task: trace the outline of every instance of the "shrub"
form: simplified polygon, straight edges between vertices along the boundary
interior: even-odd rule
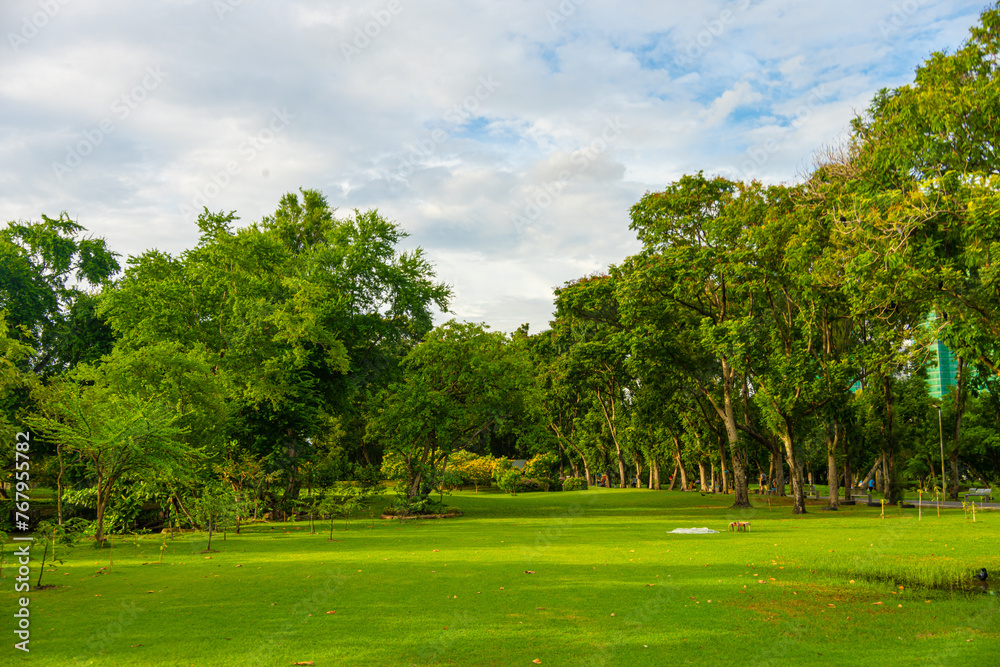
[[[543,453],[535,456],[526,462],[524,469],[524,474],[528,477],[539,479],[548,478],[558,475],[559,457],[551,453]]]
[[[518,482],[521,477],[521,472],[517,469],[512,467],[511,460],[504,458],[497,459],[493,469],[493,477],[496,481],[500,489],[507,493],[516,494]]]
[[[548,487],[547,482],[538,479],[527,477],[521,477],[517,482],[517,490],[521,492],[539,492],[546,491]]]
[[[563,481],[562,490],[565,491],[588,490],[588,485],[586,479],[579,477],[569,477]]]
[[[450,464],[453,470],[460,471],[468,481],[474,484],[478,493],[478,486],[488,486],[493,479],[495,460],[489,456],[481,457],[463,450],[455,453],[452,457]]]

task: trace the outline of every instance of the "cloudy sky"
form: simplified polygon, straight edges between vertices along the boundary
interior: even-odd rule
[[[641,196],[691,172],[792,183],[808,170],[815,151],[836,141],[877,90],[911,82],[914,68],[933,51],[958,48],[985,6],[985,0],[704,0],[696,2],[637,0],[381,0],[353,2],[272,0],[3,0],[0,9],[0,220],[30,220],[64,211],[125,256],[155,247],[176,254],[196,244],[195,210],[236,210],[246,224],[274,210],[282,194],[303,187],[320,189],[339,210],[376,208],[408,230],[407,247],[420,245],[455,292],[453,315],[508,331],[527,321],[535,332],[546,328],[552,311],[552,287],[619,262],[639,247],[628,227],[628,210]]]

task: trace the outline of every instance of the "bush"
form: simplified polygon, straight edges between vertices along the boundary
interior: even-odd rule
[[[494,476],[500,489],[507,493],[516,494],[516,490],[519,488],[519,484],[521,477],[521,473],[516,469],[511,469],[503,470],[498,467],[494,469]]]
[[[562,490],[565,491],[588,490],[588,485],[586,479],[579,477],[569,477],[563,481]]]
[[[526,477],[522,477],[517,480],[517,491],[522,492],[539,492],[546,491],[549,485],[544,481],[533,478]]]
[[[539,479],[550,478],[554,476],[558,476],[559,461],[559,457],[551,453],[543,453],[536,456],[527,461],[524,470],[524,474],[528,477]]]

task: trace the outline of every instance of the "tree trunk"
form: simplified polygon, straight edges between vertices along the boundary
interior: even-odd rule
[[[720,464],[721,486],[722,493],[727,494],[732,490],[728,477],[725,454],[723,443],[720,437],[718,445],[718,449],[720,458]]]
[[[846,432],[841,439],[843,449],[844,463],[844,475],[845,501],[852,500],[853,481],[853,471],[850,464],[850,458]]]
[[[678,469],[675,464],[675,468],[670,478],[670,484],[667,490],[672,491],[677,480],[678,474]]]
[[[785,417],[784,422],[784,431],[781,435],[785,448],[786,459],[790,469],[791,487],[793,502],[793,514],[806,514],[803,472],[795,452],[792,428],[790,421]]]
[[[198,524],[187,510],[181,501],[179,496],[174,492],[173,497],[174,503],[177,505],[188,519],[193,527],[197,527]]]
[[[62,482],[64,474],[64,463],[61,450],[61,445],[58,443],[56,448],[59,465],[59,474],[57,478],[57,518],[59,526],[63,524],[62,498],[63,490]]]
[[[883,381],[883,386],[885,406],[885,415],[882,422],[883,436],[883,482],[884,494],[891,504],[895,504],[902,499],[902,493],[897,483],[896,476],[896,455],[898,448],[894,423],[894,406],[892,394],[892,380],[891,376],[884,376]]]
[[[97,502],[95,525],[95,541],[101,544],[104,540],[104,525],[103,527],[106,503],[107,502],[98,497]]]
[[[622,489],[626,488],[626,476],[624,460],[621,448],[616,437],[615,439],[616,455],[617,459],[620,482],[619,488]]]
[[[966,400],[966,386],[963,357],[958,356],[957,361],[955,413],[955,423],[949,456],[951,475],[948,494],[950,500],[958,501],[959,470],[958,465],[960,450],[960,441],[961,429]]]
[[[699,484],[701,492],[714,491],[714,489],[710,489],[706,483],[706,470],[705,465],[703,460],[699,460],[698,464],[699,470]]]
[[[734,476],[734,502],[731,508],[740,509],[751,508],[747,473],[744,458],[744,454],[736,424],[735,413],[733,403],[733,384],[735,372],[729,365],[728,361],[723,360],[724,411],[722,416],[725,426],[729,444]]]
[[[655,490],[661,490],[660,471],[659,462],[657,458],[653,458],[650,482],[651,488]]]
[[[681,490],[686,492],[688,489],[688,484],[686,472],[681,459],[681,443],[679,437],[675,435],[672,435],[675,446],[674,457],[676,466],[679,471],[680,476]],[[671,483],[671,488],[674,486]],[[675,479],[677,475],[675,472]]]
[[[840,429],[839,422],[834,420],[832,426],[832,432],[828,429],[827,435],[828,457],[829,507],[835,510],[839,508],[839,480],[836,457],[840,438]]]

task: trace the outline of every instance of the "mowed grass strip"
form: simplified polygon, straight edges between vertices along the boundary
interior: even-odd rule
[[[31,654],[8,649],[0,664],[79,665],[285,665],[312,660],[315,665],[532,665],[652,665],[734,661],[745,664],[834,664],[862,657],[894,664],[991,664],[1000,641],[997,597],[929,587],[922,582],[968,581],[981,566],[1000,576],[1000,557],[995,553],[1000,515],[982,511],[974,524],[958,509],[917,519],[916,510],[887,511],[859,506],[792,517],[786,500],[739,513],[726,508],[730,498],[692,493],[592,489],[585,492],[532,494],[454,493],[449,502],[466,512],[461,518],[431,521],[352,521],[347,531],[339,521],[330,543],[326,524],[310,535],[308,523],[254,525],[239,535],[212,538],[217,553],[203,554],[205,535],[185,534],[169,541],[162,564],[157,564],[162,536],[116,540],[114,565],[109,565],[109,551],[82,546],[59,553],[66,562],[44,576],[55,588],[31,592]],[[0,597],[6,610],[16,608],[9,551]],[[713,535],[674,535],[670,530],[704,526],[721,532]],[[733,520],[751,521],[751,533],[727,532]]]

